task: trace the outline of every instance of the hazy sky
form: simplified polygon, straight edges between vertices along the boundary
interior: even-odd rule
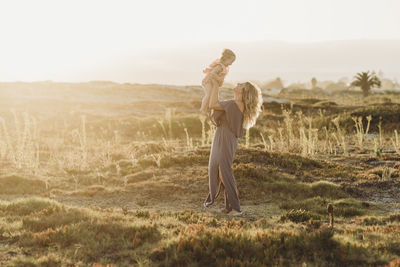
[[[148,61],[138,55],[143,53],[154,54],[182,47],[189,47],[221,42],[240,42],[244,44],[262,40],[275,40],[299,43],[317,42],[334,40],[373,39],[400,40],[400,1],[392,0],[250,0],[243,1],[227,0],[204,0],[200,1],[182,0],[150,0],[130,1],[112,0],[108,1],[74,0],[59,1],[55,0],[0,1],[0,81],[26,81],[45,80],[66,81],[115,80],[121,82],[149,82],[148,76],[145,81],[132,74],[121,75],[116,73],[116,69],[129,68],[131,61],[136,59],[135,66],[151,69],[170,71],[168,63],[154,58]],[[221,51],[210,51],[212,57]],[[180,83],[179,79],[167,82]],[[154,77],[159,83],[162,79]],[[190,59],[184,62],[190,65]],[[246,67],[251,72],[251,66]]]

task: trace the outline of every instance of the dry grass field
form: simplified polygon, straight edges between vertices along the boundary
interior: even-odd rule
[[[233,165],[244,215],[237,218],[217,212],[225,205],[221,196],[213,207],[206,209],[202,206],[208,192],[208,159],[214,128],[198,113],[203,89],[195,86],[169,86],[95,82],[78,84],[43,82],[39,83],[0,83],[0,266],[137,266],[400,266],[400,148],[400,95],[394,93],[362,97],[361,92],[333,92],[301,90],[271,96],[266,94],[262,112],[255,126],[241,139]],[[220,99],[232,98],[232,90],[224,87],[220,93]],[[334,224],[331,228],[327,208],[330,203],[333,207]]]

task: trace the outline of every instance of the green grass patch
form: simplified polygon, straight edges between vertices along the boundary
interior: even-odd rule
[[[39,179],[34,179],[26,178],[16,175],[10,175],[6,176],[0,177],[0,194],[39,194],[46,191],[46,186],[45,182]]]
[[[287,210],[296,209],[303,209],[321,215],[328,215],[327,210],[327,205],[332,202],[334,209],[334,215],[342,217],[351,217],[365,215],[372,209],[371,205],[365,202],[361,202],[357,200],[351,198],[339,199],[334,201],[330,199],[319,197],[308,198],[304,200],[298,201],[290,201],[284,202],[280,204],[280,208]]]
[[[200,226],[182,233],[178,240],[168,245],[157,248],[151,252],[150,257],[153,261],[161,266],[185,266],[189,265],[198,266],[273,266],[292,265],[304,262],[319,266],[347,266],[376,264],[381,262],[378,256],[362,246],[357,246],[349,244],[344,245],[333,239],[333,230],[323,229],[309,233],[305,232],[293,233],[289,231],[283,232],[259,232],[252,235],[234,230],[220,229],[211,230]]]
[[[296,154],[290,153],[286,153],[265,151],[260,148],[248,148],[239,147],[235,156],[234,163],[238,164],[243,163],[241,164],[253,163],[259,165],[265,165],[278,168],[282,171],[295,175],[300,178],[329,177],[354,177],[354,167],[341,164],[325,162],[327,161],[313,159]]]
[[[55,201],[54,201],[47,199],[37,197],[33,197],[33,198],[22,199],[12,202],[0,202],[0,211],[1,211],[6,215],[22,216],[29,215],[33,213],[42,211],[42,210],[58,206],[59,204]]]

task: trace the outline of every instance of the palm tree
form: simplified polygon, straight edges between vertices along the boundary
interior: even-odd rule
[[[363,92],[364,97],[368,96],[371,90],[371,88],[375,86],[379,88],[381,87],[381,83],[380,79],[376,76],[375,72],[371,72],[371,73],[368,71],[364,72],[360,72],[358,73],[354,76],[355,80],[351,83],[351,86],[355,86],[360,87]]]

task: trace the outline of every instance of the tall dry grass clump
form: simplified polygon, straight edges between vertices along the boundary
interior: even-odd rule
[[[400,143],[397,130],[394,130],[394,140],[392,137],[391,140],[392,144],[396,152],[396,153],[400,153]]]
[[[200,119],[202,125],[201,142],[201,146],[205,146],[206,142],[206,132],[205,128],[206,120],[207,117],[205,116],[199,115],[199,119]]]
[[[305,117],[303,116],[301,111],[297,113],[298,118],[299,130],[299,142],[301,149],[301,153],[303,156],[306,155],[313,155],[317,152],[319,139],[318,138],[318,129],[316,129],[312,128],[312,118],[310,117]],[[308,125],[308,128],[304,125]]]
[[[293,120],[292,116],[291,118],[292,110],[290,109],[283,109],[282,107],[282,113],[284,117],[284,123],[286,127],[287,141],[287,151],[291,151],[290,150],[293,140],[293,128],[292,126]]]
[[[342,146],[344,156],[348,156],[348,152],[346,144],[345,134],[343,130],[341,129],[339,121],[340,120],[340,116],[339,116],[332,120],[332,121],[336,128],[336,133],[333,133],[333,135],[337,142],[338,147]]]
[[[356,134],[358,142],[360,149],[363,149],[364,139],[365,141],[365,136],[368,135],[371,119],[372,121],[372,116],[370,115],[366,117],[367,121],[367,126],[365,132],[364,131],[363,122],[363,118],[362,116],[356,117],[352,117],[353,122],[354,120],[356,130]]]
[[[0,154],[1,160],[11,162],[16,168],[21,169],[25,168],[31,170],[35,173],[38,173],[40,156],[39,151],[39,132],[36,118],[26,112],[22,113],[23,119],[23,124],[21,121],[16,111],[12,110],[14,121],[14,128],[11,135],[9,129],[5,120],[0,117],[1,127],[0,136],[2,140],[0,143]]]

